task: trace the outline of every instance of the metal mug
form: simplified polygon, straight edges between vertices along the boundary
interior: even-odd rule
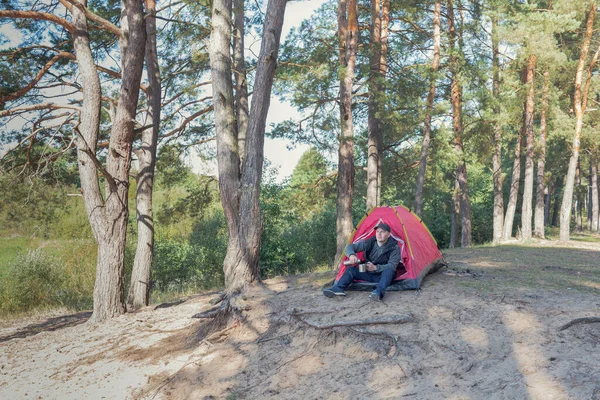
[[[367,271],[366,266],[367,268],[367,264],[359,264],[358,269],[359,267],[359,272],[363,273]]]

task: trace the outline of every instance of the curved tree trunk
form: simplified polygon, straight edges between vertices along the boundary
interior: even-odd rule
[[[343,72],[340,84],[340,104],[341,134],[338,155],[337,200],[336,237],[336,253],[334,266],[338,265],[347,241],[353,229],[352,212],[352,203],[354,188],[354,145],[352,107],[352,90],[358,40],[358,29],[357,6],[356,0],[339,0],[338,7],[338,34],[340,42],[340,66]]]
[[[526,141],[525,174],[521,218],[521,231],[523,240],[530,240],[532,237],[532,218],[533,214],[532,210],[533,194],[534,168],[534,142],[533,125],[535,98],[534,97],[534,80],[536,59],[536,55],[530,55],[526,71],[526,82],[528,90],[524,113],[523,130]]]
[[[502,171],[502,161],[501,157],[502,147],[502,125],[499,119],[500,109],[500,71],[499,50],[498,17],[494,16],[492,19],[492,54],[493,76],[493,92],[495,103],[494,108],[494,112],[498,119],[494,124],[494,142],[493,165],[494,200],[493,217],[493,243],[497,244],[501,242],[503,234],[504,216],[503,182]]]
[[[156,161],[157,144],[160,125],[161,97],[161,85],[157,51],[155,7],[155,0],[145,0],[147,14],[146,23],[146,41],[145,56],[148,79],[148,97],[149,107],[144,125],[152,124],[142,132],[142,145],[138,152],[139,170],[137,176],[136,211],[138,239],[127,302],[128,311],[132,311],[148,305],[150,292],[150,279],[154,253],[153,187]]]
[[[542,99],[542,105],[540,121],[540,133],[538,145],[537,180],[536,203],[534,218],[534,235],[540,238],[545,238],[545,233],[544,229],[546,218],[546,208],[544,202],[546,189],[545,176],[546,143],[547,129],[547,118],[549,103],[548,104],[549,81],[549,71],[544,71],[544,81]]]
[[[436,74],[439,67],[440,59],[441,36],[440,29],[440,24],[441,2],[436,0],[434,8],[433,27],[433,39],[434,41],[433,56],[430,83],[430,87],[427,99],[427,104],[425,114],[423,137],[417,182],[415,198],[415,213],[420,217],[422,216],[423,194],[423,189],[425,180],[427,160],[431,138],[431,123],[435,96],[436,78]]]
[[[573,198],[573,191],[575,180],[575,175],[579,158],[580,144],[580,138],[583,125],[583,119],[589,86],[586,85],[586,89],[583,95],[581,88],[584,68],[589,50],[593,29],[597,5],[595,1],[591,3],[586,25],[586,31],[578,64],[575,81],[575,87],[573,100],[576,119],[575,130],[573,140],[572,151],[565,183],[561,208],[560,221],[560,240],[567,241],[570,239],[570,231],[571,209]],[[590,65],[588,77],[591,78],[591,69],[592,65]]]

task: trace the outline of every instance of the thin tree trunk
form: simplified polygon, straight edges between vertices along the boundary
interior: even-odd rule
[[[591,196],[590,205],[592,210],[591,229],[592,232],[598,232],[599,228],[598,224],[599,216],[599,206],[598,201],[599,197],[598,190],[598,183],[597,174],[598,168],[596,156],[592,156],[591,159]]]
[[[526,139],[526,146],[525,169],[524,186],[521,217],[521,232],[523,241],[532,239],[532,218],[533,214],[532,210],[533,194],[534,168],[534,141],[533,124],[535,99],[534,96],[534,80],[536,59],[536,55],[530,55],[527,67],[527,75],[526,80],[528,89],[524,115],[523,127],[524,135]]]
[[[509,240],[512,236],[514,217],[516,209],[519,190],[521,163],[521,145],[522,137],[519,133],[517,137],[515,151],[515,157],[513,163],[510,191],[509,194],[509,199],[504,220],[504,225],[503,240]]]
[[[94,160],[96,154],[101,112],[101,86],[95,62],[90,47],[87,21],[83,12],[77,7],[73,7],[73,22],[77,28],[73,35],[74,48],[81,78],[82,85],[83,101],[80,116],[80,123],[77,128],[79,135],[77,141],[78,166],[81,183],[81,188],[87,215],[92,231],[97,242],[101,241],[106,221],[104,206],[104,201],[102,197],[98,177],[98,172]],[[88,5],[86,1],[79,1],[84,6]]]
[[[574,103],[576,122],[572,148],[572,154],[569,163],[561,208],[560,223],[560,240],[564,241],[568,241],[570,237],[570,215],[573,198],[573,192],[575,177],[575,173],[579,157],[580,145],[580,138],[583,125],[583,119],[589,86],[587,86],[582,98],[582,94],[581,87],[584,68],[589,50],[593,29],[597,5],[595,1],[590,4],[590,10],[587,18],[586,31],[575,78]],[[590,68],[589,75],[591,78],[591,70]]]
[[[576,202],[576,229],[579,233],[583,231],[582,219],[583,219],[582,212],[583,214],[583,201],[581,193],[581,170],[580,159],[577,166],[575,182]]]
[[[385,79],[387,72],[388,37],[390,17],[390,0],[381,0],[382,4],[381,31],[381,36],[380,69],[382,78]],[[383,153],[380,153],[380,157],[378,159],[378,171],[377,180],[379,189],[377,192],[377,205],[381,204],[382,171]],[[381,132],[381,136],[383,136],[383,132]]]
[[[546,187],[545,195],[544,214],[544,226],[549,226],[550,220],[550,211],[552,195],[554,192],[554,183],[550,183],[550,186]]]
[[[270,97],[277,58],[286,2],[285,0],[270,0],[267,6],[260,52],[256,70],[255,88],[249,116],[244,155],[239,153],[238,129],[233,95],[232,64],[229,52],[232,33],[232,0],[214,0],[212,12],[212,31],[209,51],[212,76],[220,195],[228,227],[228,244],[224,261],[224,272],[226,289],[230,295],[240,292],[249,284],[259,279],[259,267],[260,237],[263,229],[259,200],[259,193],[264,157],[264,138],[266,118],[270,103]]]
[[[563,177],[557,177],[556,180],[554,194],[554,201],[552,221],[551,226],[555,227],[558,226],[559,215],[560,211],[560,203],[559,199],[561,198],[563,183]]]
[[[534,220],[534,235],[540,238],[545,238],[544,226],[547,219],[545,210],[547,209],[544,204],[545,193],[546,189],[545,176],[546,143],[547,129],[547,117],[549,104],[548,100],[549,86],[549,71],[544,71],[544,81],[542,97],[542,105],[540,121],[540,134],[538,143],[537,180],[536,202]]]
[[[462,141],[463,128],[462,123],[462,86],[460,79],[461,60],[456,54],[455,42],[457,37],[455,24],[453,0],[448,0],[448,16],[449,30],[450,56],[449,64],[452,77],[451,80],[451,98],[453,114],[453,128],[455,136],[455,148],[459,159],[457,167],[457,180],[460,186],[461,228],[461,247],[471,247],[471,215],[466,166]],[[458,47],[462,58],[462,46]],[[463,38],[459,37],[459,43]]]
[[[340,103],[341,133],[338,156],[337,196],[336,245],[336,253],[334,266],[338,265],[347,241],[353,229],[352,214],[352,201],[354,189],[354,147],[352,105],[352,90],[358,40],[357,0],[339,0],[338,7],[338,34],[340,42],[340,66],[343,72],[340,84]]]
[[[449,248],[457,248],[459,243],[459,227],[460,205],[460,187],[458,182],[455,178],[455,182],[454,189],[452,199],[452,208],[451,227]]]
[[[435,96],[436,76],[440,61],[440,52],[441,42],[440,23],[441,3],[439,0],[435,2],[433,24],[433,56],[430,81],[430,87],[427,99],[427,104],[425,112],[425,117],[423,135],[423,139],[420,158],[415,199],[415,213],[420,217],[422,216],[423,194],[423,190],[426,174],[426,170],[427,160],[431,138],[431,123]]]
[[[245,68],[244,41],[245,30],[244,17],[244,0],[233,0],[234,20],[234,30],[233,63],[235,86],[235,101],[234,105],[235,109],[237,124],[237,138],[241,164],[242,166],[246,152],[246,139],[249,115],[249,107],[246,66]]]
[[[139,170],[137,176],[136,210],[138,238],[136,251],[127,301],[127,307],[128,311],[136,310],[149,304],[151,268],[153,263],[154,251],[153,188],[156,160],[157,144],[160,125],[161,97],[161,83],[157,51],[155,7],[155,0],[145,0],[147,16],[146,21],[146,43],[145,54],[148,79],[148,97],[149,107],[146,117],[146,125],[151,121],[151,126],[142,131],[142,145],[137,153],[139,162]]]
[[[497,244],[501,242],[503,234],[504,215],[503,184],[501,151],[502,153],[502,124],[499,118],[500,110],[500,71],[499,48],[498,21],[498,16],[492,17],[492,45],[493,87],[493,92],[495,104],[494,108],[494,112],[497,118],[494,124],[494,142],[493,165],[494,198],[493,221],[493,243]]]
[[[592,166],[590,161],[590,163],[588,181],[588,191],[586,199],[587,207],[586,206],[587,212],[587,229],[591,231],[592,229],[592,210],[594,201],[592,199]]]
[[[369,210],[379,205],[378,201],[380,192],[379,177],[379,168],[381,164],[380,160],[382,151],[381,118],[381,105],[383,94],[383,79],[381,68],[382,59],[381,50],[381,29],[382,27],[381,4],[380,0],[371,0],[370,52],[369,100],[368,105],[368,136],[367,181],[366,210]]]

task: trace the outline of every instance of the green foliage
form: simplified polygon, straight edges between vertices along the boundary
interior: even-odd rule
[[[75,310],[91,308],[95,270],[95,246],[88,241],[69,241],[56,248],[39,248],[20,253],[13,261],[8,264],[7,272],[0,282],[0,315],[6,315],[26,312],[36,309],[44,309],[60,307],[65,307]]]

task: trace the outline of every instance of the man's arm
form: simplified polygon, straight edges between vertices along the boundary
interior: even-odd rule
[[[389,258],[387,263],[385,264],[379,264],[378,263],[376,272],[381,272],[386,269],[394,269],[394,271],[399,264],[400,264],[401,260],[401,256],[399,247],[396,242],[395,244],[394,242],[394,248],[389,254]]]
[[[359,242],[353,243],[348,244],[345,249],[345,253],[347,257],[356,256],[356,253],[359,252],[364,251],[366,248],[366,243],[364,240],[360,240]]]

